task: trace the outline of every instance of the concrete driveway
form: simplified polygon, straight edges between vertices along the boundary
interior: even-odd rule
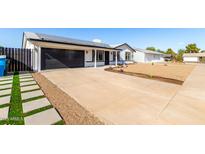
[[[176,94],[180,87],[181,86],[173,84],[152,80],[146,79],[120,74],[108,72],[105,71],[101,68],[93,69],[95,68],[80,68],[78,69],[63,69],[41,72],[45,77],[55,84],[62,90],[72,97],[80,104],[106,123],[109,124],[158,124],[162,123],[164,124],[167,122],[161,120],[160,117],[161,112],[165,109],[172,99]]]

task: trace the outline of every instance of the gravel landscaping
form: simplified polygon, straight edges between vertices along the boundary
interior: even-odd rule
[[[108,71],[120,73],[134,76],[146,78],[163,81],[182,85],[183,83],[187,77],[195,67],[195,65],[193,64],[172,63],[164,64],[157,63],[153,64],[144,64],[140,63],[138,64],[132,64],[128,65],[125,67],[120,67],[110,68],[104,69]]]

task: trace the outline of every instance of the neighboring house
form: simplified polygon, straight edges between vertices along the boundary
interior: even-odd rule
[[[134,50],[136,49],[134,49],[126,43],[122,44],[118,46],[114,47],[117,49],[120,49],[120,52],[118,54],[118,63],[125,64],[133,63],[134,61],[134,55],[136,51]]]
[[[69,68],[78,67],[93,67],[107,65],[117,65],[117,57],[119,50],[114,48],[107,44],[94,42],[90,41],[86,41],[68,38],[49,35],[29,32],[25,32],[23,35],[22,46],[24,48],[34,49],[34,54],[32,54],[32,59],[31,57],[33,68],[36,71],[51,69],[64,68],[71,67]]]
[[[116,49],[121,49],[120,53],[120,57],[117,59],[120,59],[120,63],[127,63],[140,62],[144,63],[157,62],[163,62],[164,60],[163,54],[159,52],[152,51],[138,48],[134,48],[129,45],[126,43],[123,44],[118,46],[117,45]]]
[[[163,56],[165,61],[172,61],[173,60],[173,56],[170,54],[164,54]]]
[[[205,57],[205,53],[187,53],[183,54],[183,61],[186,62],[197,62],[195,63],[200,62],[204,62]]]

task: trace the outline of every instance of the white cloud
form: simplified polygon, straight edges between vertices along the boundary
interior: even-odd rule
[[[98,39],[94,39],[91,41],[98,43],[102,43],[102,40]]]

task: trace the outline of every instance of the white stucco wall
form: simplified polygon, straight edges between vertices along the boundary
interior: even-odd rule
[[[163,55],[155,54],[145,54],[145,61],[146,63],[155,62],[163,62],[164,60]]]
[[[135,50],[137,51],[135,52],[133,58],[134,62],[139,62],[144,63],[145,61],[145,53],[144,53],[140,51]]]
[[[35,46],[29,41],[27,40],[25,43],[25,48],[30,49],[34,49]]]
[[[183,57],[183,61],[186,62],[199,62],[199,57]]]
[[[40,56],[39,51],[40,53],[40,47],[35,46],[33,43],[27,40],[24,42],[24,47],[28,49],[32,49],[31,60],[31,64],[34,71],[39,71],[40,69],[40,59],[39,61]]]

